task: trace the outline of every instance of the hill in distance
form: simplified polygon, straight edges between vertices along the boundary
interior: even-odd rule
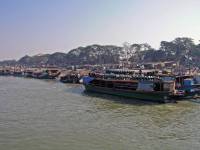
[[[135,63],[156,62],[163,61],[177,61],[184,65],[190,63],[196,66],[200,66],[198,62],[200,57],[200,44],[195,45],[192,38],[182,37],[181,38],[177,38],[170,42],[166,41],[161,41],[160,48],[156,50],[146,43],[144,44],[129,44],[125,42],[123,46],[105,45],[91,45],[84,47],[80,47],[71,50],[67,53],[55,52],[57,53],[31,56],[27,55],[21,58],[17,61],[13,60],[4,61],[0,62],[0,65],[17,65],[32,66],[51,65],[63,67],[67,66],[76,65],[83,65],[90,64],[88,65],[105,64],[118,64],[122,61],[128,59],[130,62]]]

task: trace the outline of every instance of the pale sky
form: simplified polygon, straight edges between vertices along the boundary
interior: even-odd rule
[[[26,54],[31,55],[40,53],[67,52],[72,49],[80,46],[84,46],[94,44],[109,44],[121,46],[125,41],[132,43],[148,43],[158,49],[161,40],[171,41],[176,37],[189,37],[194,38],[197,43],[200,39],[200,0],[0,0],[0,60],[7,59],[18,59]]]

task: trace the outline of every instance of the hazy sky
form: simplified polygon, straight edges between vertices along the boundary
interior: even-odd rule
[[[200,0],[0,0],[0,60],[14,58],[18,59],[18,58],[27,54],[32,55],[40,53],[52,53],[56,51],[65,52],[69,51],[70,49],[93,44],[109,44],[122,45],[122,43],[126,41],[132,43],[142,43],[146,42],[158,49],[161,40],[172,40],[176,37],[182,36],[194,38],[196,41],[200,40]]]

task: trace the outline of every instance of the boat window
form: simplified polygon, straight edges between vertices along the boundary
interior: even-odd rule
[[[137,90],[140,91],[154,91],[154,83],[152,82],[142,82],[144,81],[138,83],[138,85]]]
[[[155,82],[154,85],[154,90],[157,91],[163,91],[163,83],[159,82]]]
[[[127,82],[128,83],[122,82],[118,82],[114,84],[116,85],[114,87],[117,89],[132,90],[136,90],[137,88],[138,83],[129,82],[131,83]]]
[[[163,88],[164,91],[173,91],[174,89],[174,83],[170,82],[171,83],[164,83]]]
[[[107,82],[107,87],[109,88],[113,88],[113,86],[114,86],[112,82]]]

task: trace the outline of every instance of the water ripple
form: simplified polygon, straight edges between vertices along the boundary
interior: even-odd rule
[[[142,102],[140,101],[114,97],[100,94],[88,93],[84,92],[83,86],[79,85],[62,84],[56,81],[48,81],[8,77],[0,77],[0,149],[3,150],[36,150],[56,150],[54,149],[64,150],[68,149],[75,150],[82,150],[123,149],[130,150],[135,149],[146,150],[152,150],[159,149],[166,150],[170,149],[183,150],[193,149],[194,150],[200,149],[200,105],[191,101],[184,101],[172,104],[159,104]]]

